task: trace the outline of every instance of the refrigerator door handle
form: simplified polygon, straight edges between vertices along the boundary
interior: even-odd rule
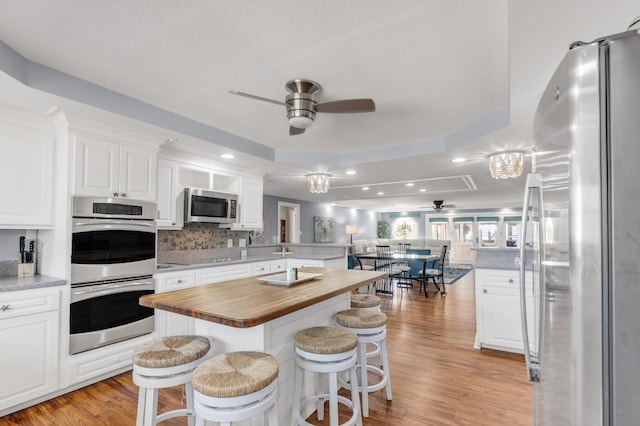
[[[525,244],[527,236],[527,226],[529,214],[529,204],[532,191],[539,191],[541,201],[541,174],[533,173],[527,176],[527,182],[525,190],[521,225],[522,231],[522,235],[520,247],[520,291],[521,319],[523,344],[525,359],[530,381],[535,382],[539,382],[540,378],[540,367],[539,362],[532,360],[529,339],[526,300],[525,267]],[[542,231],[540,226],[539,244],[542,244]],[[538,336],[541,338],[541,331]]]

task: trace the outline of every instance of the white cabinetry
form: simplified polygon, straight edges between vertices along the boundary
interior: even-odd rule
[[[238,203],[239,207],[239,217],[238,222],[226,225],[221,225],[221,227],[226,227],[235,230],[245,230],[262,229],[263,225],[263,180],[247,177],[241,177],[240,182],[239,199]]]
[[[60,292],[59,288],[48,288],[0,293],[0,375],[2,384],[0,388],[0,412],[7,408],[30,400],[54,391],[58,390],[59,318]]]
[[[194,319],[184,315],[157,309],[154,311],[156,331],[158,336],[181,335],[194,333]],[[195,287],[195,270],[180,271],[163,273],[156,275],[157,293]]]
[[[54,131],[46,126],[47,122],[41,117],[0,107],[0,167],[0,215],[0,228],[37,228],[53,226],[53,208],[54,138]]]
[[[212,284],[237,279],[244,278],[252,276],[252,263],[242,263],[240,264],[222,266],[210,267],[200,269],[196,269],[196,286]]]
[[[158,159],[158,185],[157,202],[158,210],[157,225],[158,229],[180,229],[183,227],[184,215],[184,210],[183,205],[184,201],[182,193],[183,189],[179,186],[178,181],[179,166],[175,163],[164,159]]]
[[[320,260],[302,259],[294,258],[290,258],[286,260],[286,266],[288,269],[293,268],[301,268],[306,266],[313,267],[324,267],[324,261]]]
[[[476,348],[485,347],[519,353],[523,353],[523,341],[521,323],[520,290],[519,272],[514,270],[476,269],[475,273],[476,281],[476,307],[477,325]],[[527,313],[532,323],[534,310],[532,297],[527,297]],[[531,283],[527,281],[527,288],[531,290]]]
[[[74,138],[75,149],[74,168],[74,195],[81,195],[112,197],[125,197],[134,199],[156,201],[157,159],[157,155],[155,151],[122,144],[77,133]]]

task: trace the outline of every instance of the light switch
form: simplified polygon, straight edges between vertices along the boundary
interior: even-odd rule
[[[232,248],[233,246],[233,241],[232,239],[228,239],[227,242],[227,246],[228,248]]]

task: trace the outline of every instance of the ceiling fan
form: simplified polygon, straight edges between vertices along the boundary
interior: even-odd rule
[[[319,103],[317,95],[321,88],[319,84],[313,81],[304,79],[295,79],[286,83],[285,87],[289,93],[282,102],[234,90],[229,92],[233,94],[246,97],[253,99],[285,106],[287,110],[287,117],[290,125],[289,132],[290,135],[296,135],[304,133],[305,129],[311,126],[315,119],[316,113],[354,113],[375,112],[375,102],[371,99],[350,99]]]
[[[442,200],[435,200],[433,201],[433,205],[432,207],[434,211],[439,212],[443,209],[446,208],[455,208],[455,204],[442,204],[445,202]]]

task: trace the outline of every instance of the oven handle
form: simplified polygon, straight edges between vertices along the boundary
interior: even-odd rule
[[[135,283],[113,284],[108,287],[97,288],[97,289],[93,288],[88,290],[73,291],[74,295],[81,295],[90,293],[101,292],[107,292],[113,289],[119,289],[125,287],[148,286],[149,286],[149,282],[137,282]]]
[[[104,221],[88,222],[79,222],[73,223],[77,226],[81,226],[102,225],[129,225],[142,226],[153,227],[156,225],[153,223],[139,222],[133,223],[125,221],[108,221]]]

